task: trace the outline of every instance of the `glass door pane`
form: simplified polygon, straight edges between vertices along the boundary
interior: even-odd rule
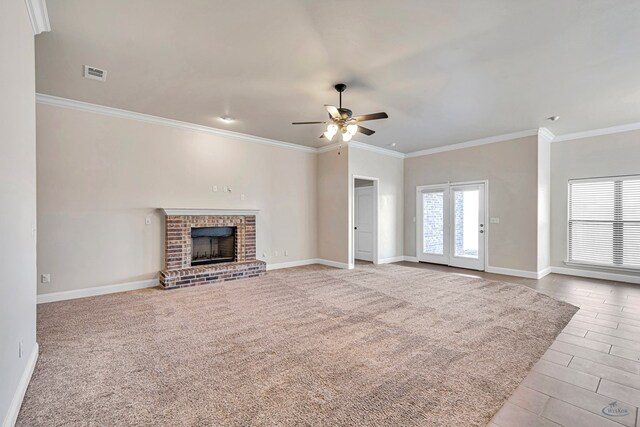
[[[445,204],[444,195],[444,191],[434,191],[432,192],[425,192],[422,194],[423,200],[423,253],[434,255],[444,255],[444,210]]]
[[[479,241],[480,228],[479,223],[480,192],[477,188],[467,190],[453,190],[454,234],[454,256],[459,257],[478,259],[480,246]]]

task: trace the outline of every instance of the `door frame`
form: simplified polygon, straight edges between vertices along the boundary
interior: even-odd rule
[[[486,179],[480,180],[453,182],[448,182],[422,185],[416,186],[416,192],[415,201],[416,201],[414,222],[415,226],[415,254],[417,260],[422,250],[421,245],[422,241],[421,236],[421,230],[418,224],[422,222],[417,220],[422,214],[421,207],[422,203],[421,198],[421,193],[423,189],[426,189],[445,186],[449,187],[458,185],[477,184],[484,184],[484,202],[485,226],[484,249],[485,253],[484,260],[484,271],[487,271],[489,267],[489,250],[490,228],[489,205],[489,180]]]
[[[349,189],[350,196],[349,205],[350,212],[349,219],[349,231],[348,235],[349,245],[349,269],[354,268],[355,264],[355,232],[354,228],[355,220],[355,180],[358,179],[372,181],[373,183],[373,227],[372,231],[373,237],[373,249],[372,254],[373,264],[379,264],[379,240],[378,236],[379,232],[379,225],[378,221],[379,215],[379,178],[368,176],[352,174]]]

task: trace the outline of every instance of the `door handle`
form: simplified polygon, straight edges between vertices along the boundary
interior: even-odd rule
[[[359,229],[356,227],[358,226],[354,227],[355,230]]]

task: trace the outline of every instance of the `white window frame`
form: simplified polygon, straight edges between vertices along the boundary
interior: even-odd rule
[[[636,273],[640,272],[640,267],[618,266],[609,264],[591,263],[571,261],[570,258],[570,226],[569,228],[571,212],[570,204],[571,194],[571,182],[607,182],[619,180],[640,180],[640,175],[620,175],[618,176],[610,176],[587,178],[581,178],[569,179],[567,182],[567,194],[566,201],[567,205],[566,230],[566,251],[564,264],[571,266],[593,268]]]

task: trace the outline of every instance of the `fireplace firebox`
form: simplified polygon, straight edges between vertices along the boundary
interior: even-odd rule
[[[236,244],[235,240],[236,232],[236,227],[198,227],[191,229],[192,248],[191,249],[191,265],[195,266],[219,263],[236,262]]]

